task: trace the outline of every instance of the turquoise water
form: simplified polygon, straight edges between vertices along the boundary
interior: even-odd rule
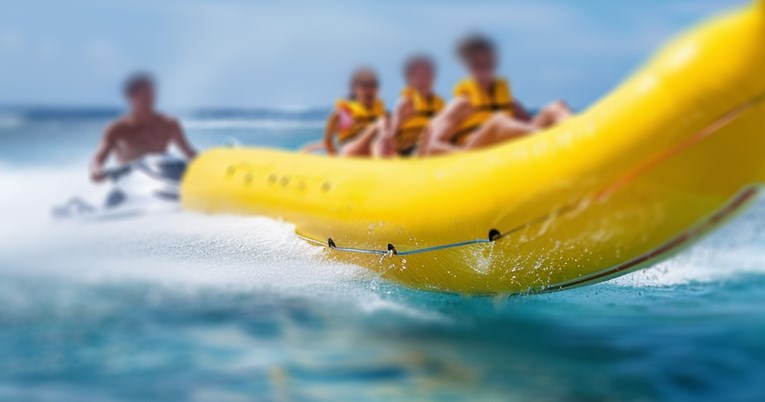
[[[474,298],[417,292],[393,285],[358,267],[333,264],[318,259],[319,250],[296,239],[289,224],[264,219],[192,214],[174,210],[104,222],[53,222],[48,215],[50,207],[74,194],[97,199],[105,189],[90,187],[84,175],[87,158],[111,111],[7,110],[0,113],[0,392],[0,400],[115,401],[132,400],[263,401],[428,401],[432,400],[649,401],[765,401],[765,200],[758,200],[750,210],[690,250],[655,267],[610,282],[563,293],[521,297]],[[182,114],[193,142],[207,148],[234,136],[243,142],[292,148],[316,138],[321,129],[321,111],[295,113],[220,111]]]

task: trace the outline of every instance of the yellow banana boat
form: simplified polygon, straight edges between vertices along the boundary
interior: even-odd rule
[[[383,277],[418,289],[473,294],[507,294],[560,290],[605,280],[655,262],[684,247],[738,210],[757,194],[757,185],[765,180],[765,0],[759,0],[755,5],[712,21],[674,41],[622,86],[582,114],[546,132],[486,150],[426,159],[402,160],[342,159],[261,149],[216,149],[206,152],[191,165],[182,185],[182,202],[186,209],[205,212],[266,215],[294,223],[299,237],[327,247],[327,257],[377,270]]]

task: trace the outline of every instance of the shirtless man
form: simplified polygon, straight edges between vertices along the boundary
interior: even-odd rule
[[[178,121],[174,118],[158,113],[155,109],[155,87],[153,79],[147,74],[137,74],[128,79],[124,87],[124,95],[130,107],[130,111],[107,127],[90,166],[90,177],[95,182],[100,182],[106,179],[108,175],[104,167],[109,156],[113,152],[119,164],[126,164],[151,154],[165,154],[172,143],[189,159],[195,158],[196,152],[186,138]]]
[[[489,39],[479,35],[473,35],[464,39],[458,46],[457,53],[471,75],[456,86],[452,102],[431,122],[426,143],[419,151],[424,155],[433,155],[481,148],[524,136],[557,124],[573,115],[568,106],[562,101],[555,102],[542,109],[536,116],[532,116],[512,94],[508,81],[496,75],[497,54],[493,44]]]

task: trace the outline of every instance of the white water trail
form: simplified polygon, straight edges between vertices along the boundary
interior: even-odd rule
[[[638,287],[659,286],[668,286],[721,281],[747,274],[765,274],[765,197],[761,196],[742,213],[688,249],[675,256],[652,267],[615,279],[611,283],[620,286]]]
[[[89,183],[82,167],[23,169],[0,166],[0,221],[0,272],[29,275],[59,275],[90,280],[121,280],[127,278],[173,284],[246,288],[265,288],[289,294],[318,293],[334,299],[339,293],[356,294],[361,309],[389,308],[394,310],[402,307],[383,303],[373,289],[376,274],[356,267],[328,261],[321,256],[323,250],[300,241],[289,224],[265,218],[232,216],[213,216],[177,211],[167,211],[136,217],[98,222],[56,221],[50,217],[50,208],[74,195],[81,195],[92,201],[102,200],[107,188],[96,188]],[[747,273],[765,273],[765,237],[761,222],[765,221],[765,200],[759,199],[751,209],[696,245],[677,256],[653,267],[611,281],[613,285],[630,287],[669,286],[695,282],[717,281]]]
[[[93,187],[86,178],[84,169],[79,166],[61,169],[0,169],[0,221],[0,274],[104,283],[138,281],[178,289],[212,288],[235,292],[274,292],[285,297],[306,297],[319,303],[351,306],[364,314],[389,313],[419,319],[441,320],[440,314],[406,305],[403,301],[388,298],[377,287],[377,274],[354,266],[329,261],[322,256],[323,250],[302,241],[296,236],[292,225],[262,217],[216,216],[184,212],[179,208],[138,216],[101,221],[57,220],[50,216],[51,207],[74,195],[79,195],[93,202],[102,199],[108,189]]]

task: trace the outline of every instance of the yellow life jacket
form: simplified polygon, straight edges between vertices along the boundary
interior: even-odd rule
[[[400,127],[395,136],[395,143],[397,151],[402,154],[409,154],[416,146],[423,130],[434,116],[444,108],[445,104],[444,100],[437,95],[424,96],[413,88],[407,87],[402,92],[401,96],[409,99],[412,103],[413,110],[411,115],[402,122]]]
[[[500,112],[512,115],[513,97],[507,80],[502,78],[497,78],[494,83],[492,93],[487,93],[481,89],[477,83],[471,78],[462,80],[455,88],[454,93],[454,97],[467,97],[473,108],[473,112],[461,125],[456,134],[453,138],[452,142],[456,144],[462,144],[466,141],[470,134],[478,128],[490,118],[494,114]]]
[[[348,127],[341,128],[338,132],[338,143],[344,144],[356,137],[365,129],[380,118],[385,116],[386,112],[384,103],[380,100],[376,100],[372,109],[370,109],[364,104],[354,100],[349,100],[343,99],[336,102],[336,110],[349,114],[353,121]]]

